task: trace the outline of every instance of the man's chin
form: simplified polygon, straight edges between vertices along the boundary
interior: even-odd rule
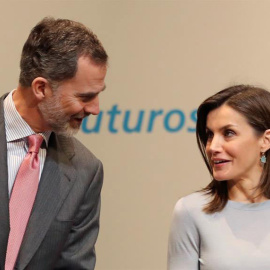
[[[68,121],[70,122],[68,123],[71,128],[73,129],[77,129],[79,130],[83,120],[83,118],[72,118]]]
[[[79,131],[80,127],[81,126],[75,125],[77,126],[71,125],[70,124],[68,125],[63,128],[61,128],[57,127],[52,129],[52,131],[59,135],[65,136],[67,137],[71,137],[75,135]]]
[[[76,129],[67,129],[69,130],[60,131],[55,132],[56,134],[61,135],[67,137],[71,137],[75,135],[78,131],[78,129],[74,130]]]

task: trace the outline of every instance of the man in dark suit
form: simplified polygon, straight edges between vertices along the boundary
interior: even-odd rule
[[[80,127],[83,118],[91,114],[95,115],[99,114],[99,93],[105,89],[104,81],[107,68],[107,55],[101,43],[93,33],[83,25],[74,21],[49,18],[45,18],[33,28],[23,48],[20,65],[21,69],[19,86],[9,94],[3,96],[0,101],[0,148],[2,152],[0,160],[0,270],[8,270],[5,262],[10,230],[10,215],[9,202],[17,172],[26,153],[27,144],[26,137],[32,134],[39,134],[43,136],[44,140],[38,155],[40,155],[40,175],[37,193],[15,263],[11,268],[20,270],[83,269],[93,270],[95,266],[95,251],[94,247],[97,237],[99,228],[100,194],[103,177],[102,164],[91,152],[72,136]]]

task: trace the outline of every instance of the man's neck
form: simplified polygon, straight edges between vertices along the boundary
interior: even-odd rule
[[[20,86],[18,86],[18,87],[14,92],[12,98],[17,111],[20,115],[27,123],[32,129],[34,131],[37,133],[43,132],[49,130],[49,127],[46,127],[46,125],[42,117],[38,108],[38,102],[33,93],[31,88],[24,88]]]

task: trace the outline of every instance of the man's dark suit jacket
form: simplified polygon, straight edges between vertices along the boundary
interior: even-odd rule
[[[103,178],[103,170],[101,162],[75,138],[69,138],[57,135],[52,133],[50,138],[45,162],[36,198],[20,250],[15,268],[19,270],[40,270],[61,269],[70,270],[83,269],[90,270],[94,269],[95,263],[95,252],[94,247],[97,237],[99,228],[100,194]],[[9,230],[9,207],[7,157],[7,150],[3,106],[4,96],[0,100],[0,148],[1,152],[0,159],[0,270],[4,270],[5,259]]]

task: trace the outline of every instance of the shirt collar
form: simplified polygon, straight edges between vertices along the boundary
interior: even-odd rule
[[[5,122],[6,136],[7,142],[9,142],[22,139],[29,136],[33,134],[36,134],[26,122],[20,115],[17,110],[13,101],[13,100],[12,96],[15,90],[12,90],[5,99],[4,102],[4,116]],[[46,131],[44,132],[39,134],[43,136],[43,137],[47,147],[48,146],[49,136],[50,138],[51,132],[52,131]]]

